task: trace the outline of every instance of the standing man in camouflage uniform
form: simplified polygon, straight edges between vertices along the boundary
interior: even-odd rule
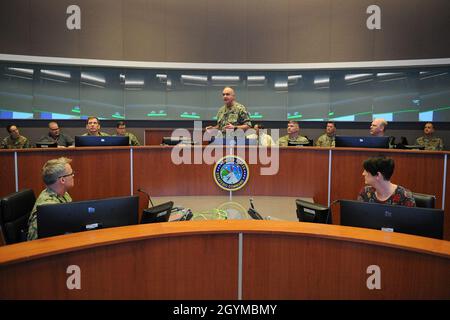
[[[336,129],[335,123],[331,121],[330,120],[327,124],[326,129],[326,133],[320,136],[316,142],[316,146],[319,147],[335,147],[335,143]]]
[[[289,143],[289,142],[301,144],[305,144],[305,145],[309,143],[309,140],[305,137],[300,135],[299,132],[300,129],[297,121],[291,121],[293,120],[289,121],[288,120],[287,131],[288,135],[286,135],[282,137],[278,140],[277,144],[282,147],[287,147]]]
[[[241,104],[235,101],[235,93],[233,89],[229,87],[225,87],[222,92],[223,100],[225,104],[219,110],[217,116],[217,125],[211,126],[206,127],[206,130],[217,129],[221,131],[225,131],[227,129],[241,129],[245,131],[251,127],[250,117],[244,105]]]
[[[441,138],[433,136],[435,130],[433,125],[431,122],[427,122],[429,123],[426,123],[423,130],[424,134],[425,135],[416,139],[416,145],[420,145],[425,147],[425,150],[443,150],[443,141]]]
[[[100,122],[98,118],[96,117],[90,117],[87,119],[86,126],[86,130],[87,128],[88,132],[82,135],[84,136],[88,135],[101,136],[109,136],[109,134],[105,133],[100,131]]]
[[[36,201],[29,218],[28,225],[28,231],[27,240],[33,240],[38,238],[37,221],[37,206],[47,204],[54,204],[72,202],[72,198],[67,191],[74,186],[74,172],[70,164],[72,160],[64,157],[61,158],[50,160],[45,163],[42,169],[42,175],[44,183],[47,187],[40,194]]]
[[[125,136],[129,137],[129,144],[132,146],[140,146],[140,143],[135,135],[131,133],[126,131],[126,126],[124,122],[122,121],[118,121],[116,127],[116,136]]]
[[[9,134],[10,135],[6,137],[1,141],[0,148],[3,149],[14,149],[31,148],[31,146],[29,140],[24,136],[20,135],[19,128],[15,125],[9,125],[5,128]]]

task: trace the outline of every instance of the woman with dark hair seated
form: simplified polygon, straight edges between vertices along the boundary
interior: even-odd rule
[[[363,162],[363,166],[364,170],[362,174],[364,177],[366,186],[361,190],[358,196],[359,201],[396,205],[401,205],[411,207],[415,207],[416,205],[411,191],[401,186],[391,183],[390,179],[394,171],[394,160],[383,156],[379,157],[373,157],[368,159]]]

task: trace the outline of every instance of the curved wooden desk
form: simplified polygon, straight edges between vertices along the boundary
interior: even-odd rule
[[[41,169],[45,161],[56,157],[65,156],[73,159],[72,166],[76,172],[75,186],[70,192],[74,201],[138,194],[137,189],[141,188],[155,197],[170,196],[220,196],[229,194],[218,187],[212,178],[213,164],[202,163],[196,164],[173,164],[171,157],[173,147],[155,146],[143,146],[139,147],[109,147],[87,148],[4,150],[0,150],[0,195],[5,195],[18,189],[32,188],[38,195],[44,187],[41,176]],[[338,199],[355,199],[364,182],[362,176],[362,162],[369,157],[383,153],[395,159],[396,167],[392,181],[420,193],[437,195],[436,208],[445,208],[444,229],[444,239],[450,240],[450,163],[447,159],[449,152],[402,150],[302,147],[279,148],[279,167],[276,175],[262,175],[259,169],[269,167],[260,163],[252,164],[249,160],[250,178],[245,188],[233,193],[238,196],[281,196],[311,198],[317,203],[326,204]],[[190,154],[193,162],[197,153],[203,153],[205,148],[199,146]],[[339,210],[333,210],[333,223],[340,224]],[[142,194],[140,204],[140,213],[148,201]]]
[[[261,299],[450,299],[450,242],[401,234],[338,226],[274,221],[231,221],[178,222],[141,225],[92,231],[0,247],[0,299]],[[68,289],[67,284],[74,275],[65,273],[70,265],[79,266],[80,289]],[[378,265],[381,289],[368,289],[367,282],[371,282],[368,266]]]

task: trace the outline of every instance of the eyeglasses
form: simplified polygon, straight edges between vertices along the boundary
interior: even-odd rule
[[[63,175],[58,177],[58,178],[62,178],[70,176],[74,176],[75,175],[75,171],[73,171],[69,174]]]

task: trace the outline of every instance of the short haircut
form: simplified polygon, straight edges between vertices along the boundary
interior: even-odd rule
[[[6,126],[6,129],[8,133],[12,132],[10,131],[12,126],[17,126],[13,124],[9,124],[11,125]]]
[[[116,128],[119,128],[121,126],[126,126],[125,122],[123,121],[118,121],[116,125]]]
[[[257,125],[259,129],[264,129],[265,128],[263,124],[258,123],[254,124],[253,128],[254,126],[254,129]]]
[[[333,125],[336,129],[336,123],[333,121],[327,121],[327,124],[333,124]]]
[[[57,125],[59,129],[59,126],[57,122],[55,121],[50,121],[48,124],[49,129],[51,127],[49,126],[53,123]]]
[[[58,179],[60,176],[65,175],[66,168],[65,165],[70,163],[73,161],[70,159],[65,157],[61,157],[57,159],[48,160],[44,165],[42,169],[42,177],[45,185],[51,185],[55,183]]]
[[[368,159],[363,162],[363,168],[373,176],[377,175],[378,172],[380,172],[385,180],[390,180],[391,177],[394,171],[395,165],[394,160],[390,158],[388,158],[384,156],[380,156],[376,157],[372,157]]]
[[[435,125],[431,122],[426,122],[424,125],[424,129],[427,124],[431,124],[432,128],[435,129],[434,126]]]
[[[290,124],[294,124],[298,126],[299,126],[299,125],[298,121],[290,120],[289,119],[288,124],[292,123]]]
[[[100,121],[98,117],[90,116],[92,117],[88,117],[86,123],[87,125],[89,122],[89,120],[94,119],[96,119],[99,124],[100,124]]]

